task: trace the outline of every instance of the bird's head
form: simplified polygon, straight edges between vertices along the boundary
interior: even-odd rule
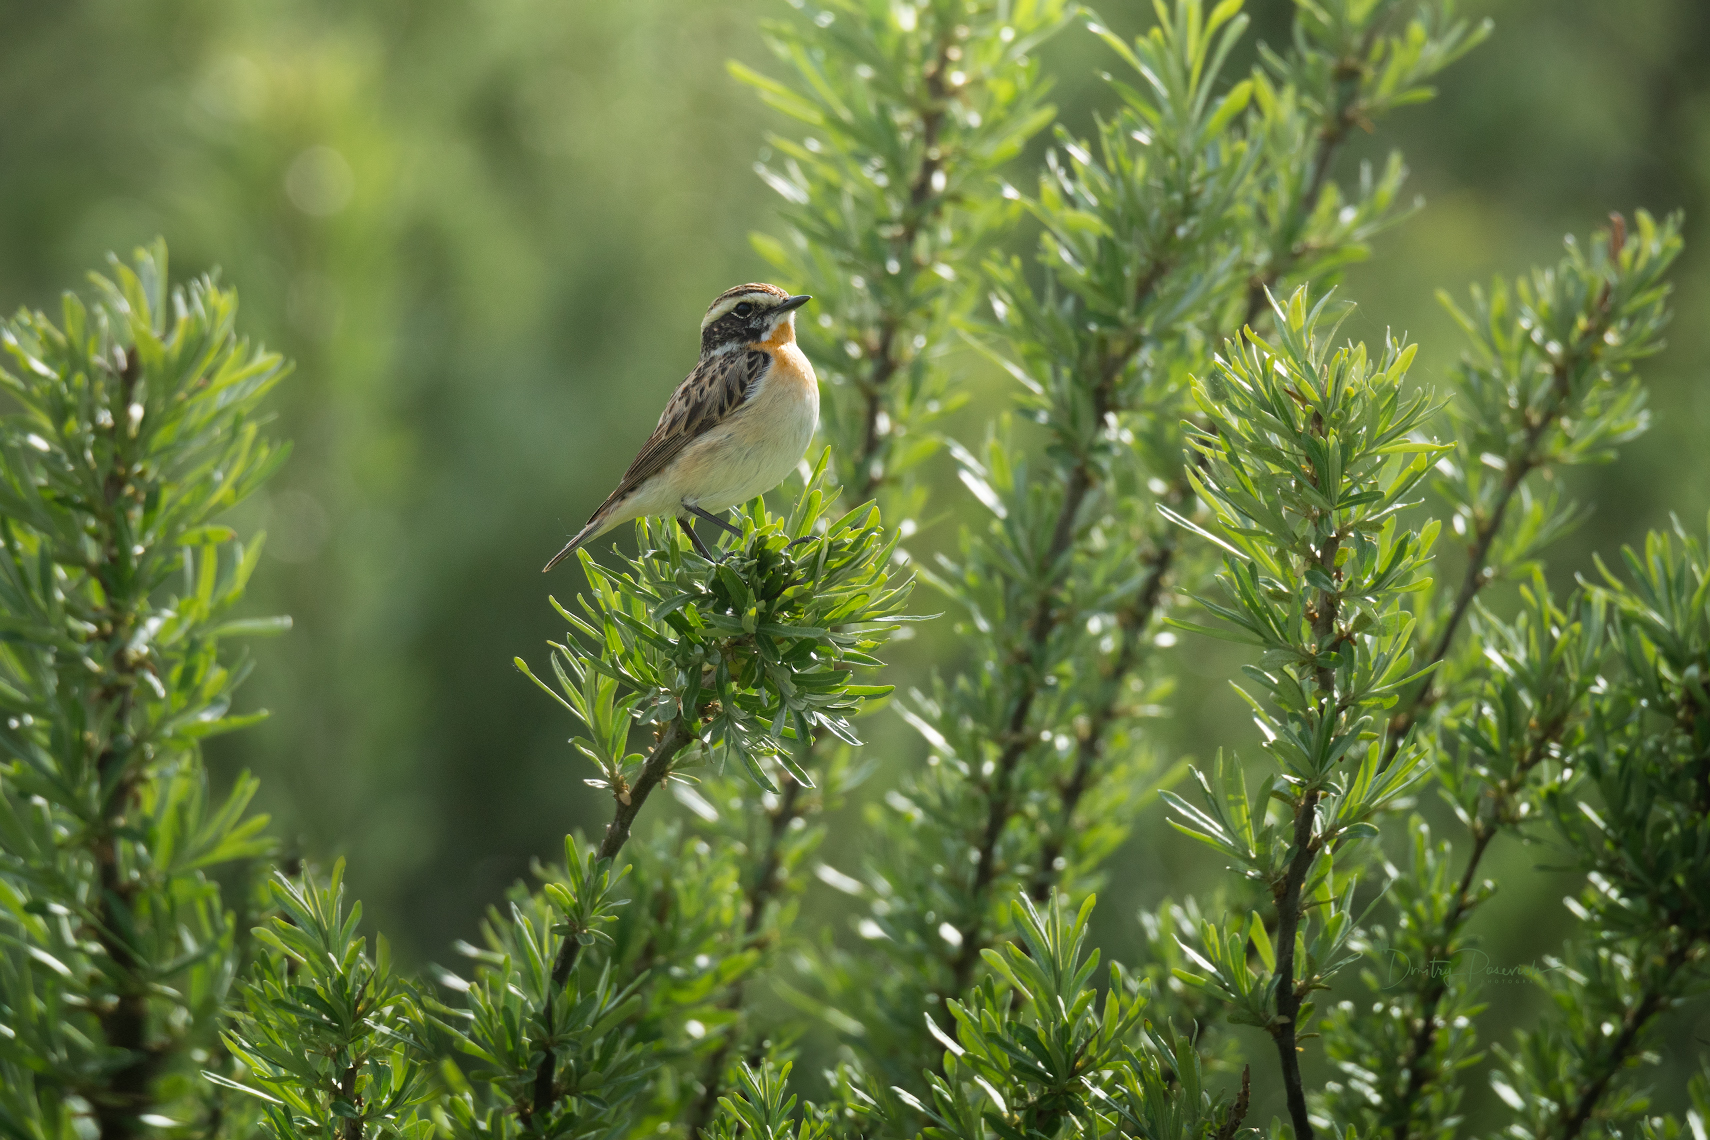
[[[794,311],[812,298],[806,295],[790,295],[785,290],[769,284],[751,283],[729,289],[716,298],[709,307],[701,325],[702,355],[761,342],[785,343],[794,338]]]

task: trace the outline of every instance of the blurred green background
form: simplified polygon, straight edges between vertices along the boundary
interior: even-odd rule
[[[217,744],[219,767],[256,769],[278,834],[304,855],[349,855],[351,883],[407,962],[441,958],[532,859],[559,851],[564,830],[601,824],[606,809],[564,741],[573,727],[510,666],[563,632],[545,597],[568,598],[582,582],[573,566],[543,580],[538,568],[604,495],[695,358],[699,313],[719,289],[763,274],[745,235],[772,227],[773,198],[751,169],[777,119],[725,74],[727,58],[768,67],[757,24],[788,9],[768,0],[372,0],[366,3],[198,0],[3,1],[0,23],[0,307],[46,306],[106,254],[164,235],[178,275],[218,267],[244,298],[243,327],[299,364],[275,402],[296,456],[247,519],[270,533],[255,606],[293,614],[295,632],[264,646],[246,701],[276,714],[262,727]],[[1495,36],[1445,76],[1438,101],[1404,111],[1342,156],[1340,176],[1399,146],[1425,205],[1348,276],[1344,292],[1361,306],[1345,330],[1368,340],[1405,329],[1423,344],[1416,377],[1445,379],[1460,346],[1432,294],[1556,258],[1563,232],[1586,232],[1613,210],[1685,208],[1695,224],[1710,185],[1710,7],[1702,0],[1514,0],[1470,6],[1496,18]],[[1670,349],[1647,370],[1656,426],[1618,462],[1576,481],[1597,514],[1554,555],[1560,584],[1677,512],[1696,528],[1710,506],[1710,338],[1701,315],[1710,296],[1710,254],[1690,223]],[[1120,958],[1132,950],[1133,907],[1217,881],[1220,873],[1152,807],[1100,909],[1101,936]],[[1181,686],[1155,738],[1163,756],[1252,746],[1254,731],[1227,688],[1235,659],[1204,642],[1178,644]],[[1517,845],[1498,853],[1496,876],[1508,896],[1486,934],[1503,962],[1550,952],[1568,925],[1558,900],[1574,886]],[[1106,48],[1078,27],[1048,48],[1064,123],[1083,133],[1107,98],[1096,73],[1115,64]],[[899,649],[895,680],[907,685],[930,661],[956,667],[947,620]],[[888,713],[867,730],[885,765],[871,787],[880,790],[922,750]],[[823,854],[845,868],[861,862],[858,815],[845,811]],[[1291,3],[1251,0],[1255,38],[1285,39]],[[1003,381],[966,361],[976,414],[1000,405]],[[1151,5],[1111,0],[1100,17],[1125,33],[1145,26]],[[1491,995],[1500,1023],[1531,1016],[1526,993]],[[920,550],[954,537],[943,523],[920,534]],[[940,509],[965,493],[940,470]],[[1027,186],[1039,146],[1011,174]],[[809,918],[833,920],[836,902],[819,900]]]

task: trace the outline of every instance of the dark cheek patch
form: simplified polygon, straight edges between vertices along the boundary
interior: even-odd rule
[[[703,347],[710,347],[732,343],[748,343],[758,338],[764,325],[764,320],[742,319],[731,314],[720,318],[708,326],[703,335]]]

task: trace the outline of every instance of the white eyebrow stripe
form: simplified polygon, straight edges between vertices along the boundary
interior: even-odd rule
[[[768,302],[776,300],[775,294],[758,290],[750,290],[724,299],[716,303],[708,311],[701,324],[702,331],[712,322],[729,313],[741,302]]]

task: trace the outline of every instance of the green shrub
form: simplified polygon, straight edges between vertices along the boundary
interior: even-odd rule
[[[1409,378],[1412,345],[1339,340],[1338,274],[1400,217],[1401,158],[1343,187],[1332,166],[1348,135],[1408,103],[1485,34],[1440,2],[1299,3],[1290,43],[1236,74],[1241,2],[1157,4],[1157,25],[1131,44],[1099,29],[1119,70],[1091,142],[1059,128],[1037,179],[1001,181],[1052,117],[1038,48],[1081,16],[1056,0],[833,0],[767,30],[789,80],[737,70],[804,133],[774,140],[764,178],[786,198],[782,235],[755,239],[781,281],[821,300],[802,337],[826,387],[825,452],[801,482],[743,508],[738,537],[708,563],[670,522],[638,524],[639,552],[613,568],[581,554],[589,589],[558,612],[570,631],[528,675],[569,716],[612,823],[492,906],[460,969],[401,978],[332,873],[290,866],[254,890],[264,820],[244,816],[253,781],[211,801],[197,741],[252,719],[229,712],[243,664],[219,643],[280,625],[231,617],[258,550],[214,520],[278,465],[255,415],[281,364],[234,339],[232,295],[204,281],[169,294],[158,249],[54,323],[28,312],[7,323],[3,452],[0,869],[0,1129],[18,1137],[253,1132],[279,1137],[1004,1137],[1456,1136],[1481,1049],[1513,1137],[1701,1133],[1710,1082],[1694,1081],[1686,1121],[1652,1112],[1637,1072],[1664,1013],[1704,989],[1710,933],[1710,569],[1705,537],[1682,525],[1564,598],[1545,582],[1543,554],[1583,513],[1560,491],[1562,470],[1607,459],[1647,426],[1638,362],[1660,349],[1680,222],[1620,217],[1557,264],[1450,306],[1468,338],[1462,364],[1438,389]],[[1485,1032],[1469,919],[1497,905],[1482,862],[1503,833],[1547,843],[1583,877],[1573,935],[1536,977],[1552,1010],[1505,1048]],[[1158,798],[1231,875],[1219,890],[1157,906],[1109,957],[1090,942],[1095,896],[1141,807]],[[1169,694],[1176,630],[1235,641],[1259,746],[1200,767],[1160,752],[1146,724]],[[860,718],[887,705],[916,729],[929,755],[867,811],[865,860],[841,869],[816,860],[827,812],[870,776]],[[869,675],[917,599],[916,575],[949,612],[960,654],[924,689],[896,695]],[[936,510],[922,466],[947,451],[971,500],[948,555],[916,562],[905,545]],[[945,416],[966,401],[960,342],[1018,384],[977,445],[948,437]],[[854,937],[805,937],[797,916],[810,875],[858,900]],[[1466,834],[1433,835],[1420,803],[1444,797]],[[688,810],[662,827],[642,813],[662,787]],[[1288,1115],[1256,1128],[1247,1116],[1270,1088]],[[1250,1053],[1231,1023],[1263,1030],[1275,1051]],[[1459,542],[1466,565],[1440,578],[1437,548]],[[797,1059],[830,1048],[830,1070],[805,1081]],[[818,1036],[806,1038],[766,995],[785,997]]]

